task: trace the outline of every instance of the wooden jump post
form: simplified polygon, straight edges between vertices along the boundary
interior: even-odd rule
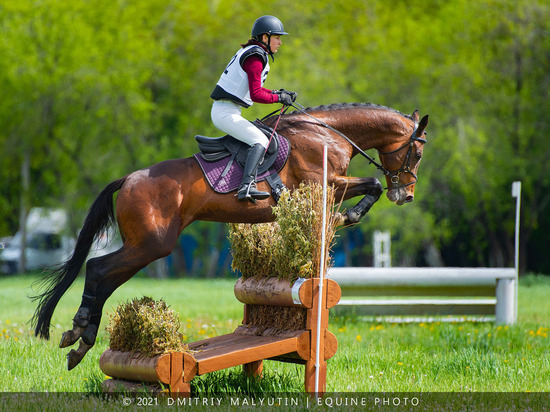
[[[269,359],[306,365],[304,383],[306,392],[315,394],[315,365],[319,346],[319,393],[326,391],[326,370],[327,362],[336,352],[338,346],[336,337],[328,330],[328,311],[338,303],[341,295],[340,287],[335,281],[324,278],[321,312],[318,308],[319,292],[319,278],[299,279],[292,284],[287,280],[280,280],[274,277],[252,277],[245,280],[239,278],[234,289],[237,299],[245,304],[243,322],[233,333],[199,341],[188,344],[190,353],[177,352],[165,354],[152,358],[145,358],[133,353],[107,350],[100,357],[100,369],[111,378],[103,382],[104,391],[111,392],[140,389],[145,386],[153,392],[160,391],[158,383],[165,387],[164,391],[173,396],[190,396],[190,383],[195,376],[236,366],[242,365],[247,374],[257,376],[261,374],[264,360]],[[255,310],[262,306],[295,307],[305,310],[305,320],[303,328],[291,331],[267,329],[261,330],[251,322]],[[317,319],[321,319],[319,332]],[[316,336],[320,336],[319,343]]]

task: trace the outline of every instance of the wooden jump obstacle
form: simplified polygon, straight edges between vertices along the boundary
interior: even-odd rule
[[[497,324],[514,324],[517,319],[517,275],[514,268],[412,268],[332,267],[327,274],[340,285],[344,297],[338,305],[339,309],[352,307],[357,314],[372,316],[445,316],[451,315],[468,316],[494,316]]]
[[[338,345],[336,337],[328,330],[328,311],[340,301],[341,291],[339,285],[331,279],[323,279],[321,304],[319,312],[319,278],[299,279],[292,284],[287,280],[280,280],[275,277],[252,277],[238,280],[234,288],[235,295],[244,305],[243,323],[232,333],[187,344],[190,353],[177,352],[164,354],[153,358],[146,358],[135,353],[107,350],[100,356],[100,369],[111,378],[103,382],[103,392],[133,391],[145,388],[153,392],[165,392],[172,396],[190,396],[190,382],[196,376],[236,366],[242,365],[246,374],[258,377],[262,372],[264,360],[274,360],[305,365],[305,390],[309,393],[315,393],[315,371],[319,368],[319,392],[325,392],[327,360],[334,356]],[[256,312],[265,306],[270,307],[303,308],[303,322],[297,330],[278,330],[268,327],[259,327],[253,323]],[[320,334],[318,335],[318,317],[320,317]],[[318,346],[320,362],[316,364]],[[318,345],[316,336],[320,336]]]

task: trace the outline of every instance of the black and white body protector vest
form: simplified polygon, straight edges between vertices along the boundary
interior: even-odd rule
[[[263,86],[270,69],[268,58],[268,53],[261,47],[257,45],[251,45],[239,50],[232,58],[222,74],[211,96],[215,100],[230,100],[244,107],[248,107],[253,105],[250,93],[247,73],[243,70],[242,65],[247,57],[253,55],[257,55],[262,58],[264,65],[261,75],[261,85]]]

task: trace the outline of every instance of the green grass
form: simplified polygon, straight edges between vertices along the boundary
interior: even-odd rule
[[[351,317],[332,317],[329,329],[338,337],[339,347],[337,353],[328,363],[327,391],[332,392],[550,392],[550,301],[550,277],[530,276],[520,281],[519,300],[519,323],[513,326],[497,326],[492,323],[427,323],[397,324],[365,322]],[[26,296],[34,294],[30,287],[38,276],[0,277],[0,392],[74,392],[98,394],[104,377],[98,366],[99,356],[108,346],[103,323],[96,344],[79,366],[70,372],[66,370],[66,350],[57,347],[62,332],[71,327],[71,320],[80,302],[84,282],[80,278],[62,299],[53,318],[52,341],[43,341],[34,337],[29,322],[35,307]],[[107,302],[106,310],[112,312],[118,304],[143,295],[165,300],[180,316],[183,334],[189,342],[232,332],[241,321],[242,305],[233,296],[234,279],[202,280],[196,279],[174,280],[157,280],[136,277],[120,288]],[[246,379],[237,368],[202,376],[194,381],[192,388],[198,396],[221,392],[253,393],[264,392],[303,392],[303,366],[267,361],[264,368],[265,379],[258,381]],[[98,403],[99,395],[95,395],[83,403]]]

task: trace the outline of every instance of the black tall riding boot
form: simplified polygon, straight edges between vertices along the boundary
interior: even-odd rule
[[[243,177],[238,192],[238,200],[248,200],[251,202],[255,203],[257,198],[258,200],[265,199],[270,197],[270,193],[257,190],[255,182],[256,174],[265,152],[265,148],[260,144],[256,144],[248,149],[247,156]]]

